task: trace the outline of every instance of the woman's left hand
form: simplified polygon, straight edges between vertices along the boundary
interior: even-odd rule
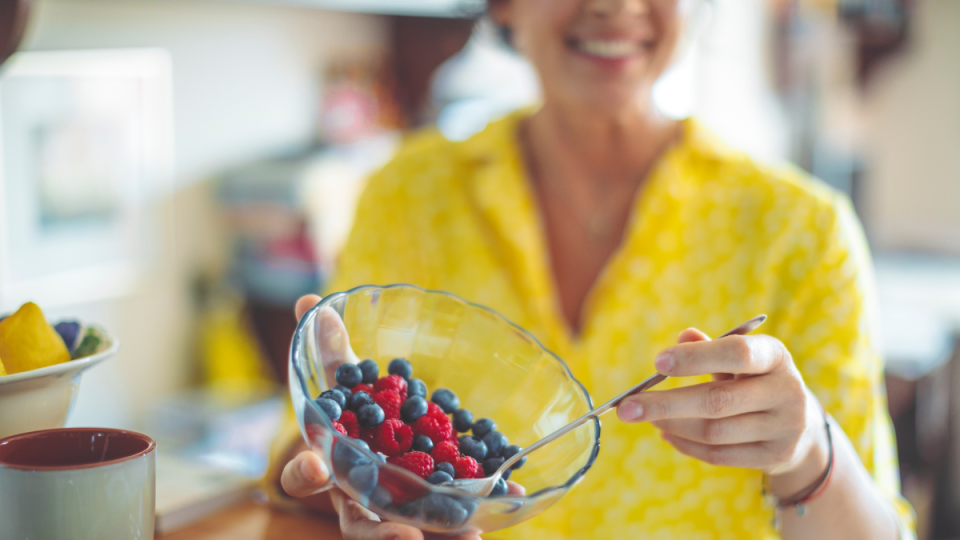
[[[779,340],[766,335],[732,336],[712,341],[698,330],[688,329],[680,334],[677,345],[664,350],[656,356],[655,365],[659,373],[673,377],[713,374],[714,381],[663,391],[650,391],[626,398],[618,408],[618,416],[625,422],[649,422],[661,430],[662,437],[682,453],[711,464],[762,470],[773,478],[802,476],[786,482],[784,489],[807,485],[825,468],[827,457],[824,449],[826,436],[822,413],[816,400],[808,390],[787,349]]]

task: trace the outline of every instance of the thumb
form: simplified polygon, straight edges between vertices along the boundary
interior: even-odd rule
[[[329,478],[329,473],[317,454],[308,450],[300,453],[285,466],[281,475],[281,485],[286,493],[292,497],[301,498],[318,492],[327,482]]]
[[[678,344],[703,341],[710,341],[710,337],[696,328],[689,328],[684,330],[678,335],[677,342]]]
[[[299,298],[295,305],[295,309],[294,309],[297,320],[301,319],[306,312],[321,301],[321,297],[313,294],[309,294]]]

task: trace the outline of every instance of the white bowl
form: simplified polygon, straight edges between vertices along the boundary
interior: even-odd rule
[[[55,365],[11,375],[0,376],[0,439],[20,433],[63,427],[73,407],[79,387],[81,376],[84,371],[115,355],[119,348],[119,340],[103,331],[107,347],[99,352],[89,356]]]

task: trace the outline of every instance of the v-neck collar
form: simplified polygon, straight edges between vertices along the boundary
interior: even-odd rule
[[[547,279],[550,275],[549,258],[538,209],[526,175],[517,129],[521,120],[532,113],[526,109],[514,113],[500,121],[493,123],[482,132],[463,144],[464,157],[472,174],[470,185],[477,209],[486,219],[490,226],[490,231],[497,241],[496,246],[503,248],[498,254],[503,260],[526,313],[545,333],[539,337],[551,341],[549,348],[569,347],[565,329],[559,323],[554,305],[552,283]]]
[[[581,347],[593,333],[597,307],[610,288],[611,275],[618,266],[624,264],[624,257],[637,251],[630,246],[654,225],[649,209],[663,196],[675,197],[688,192],[686,168],[688,161],[705,150],[707,154],[716,153],[715,141],[691,119],[682,120],[682,137],[659,156],[635,197],[621,243],[611,255],[588,292],[581,309],[581,331],[576,334],[563,317],[540,209],[528,177],[519,139],[519,123],[533,113],[534,109],[524,109],[490,125],[481,133],[465,142],[461,148],[469,170],[473,172],[469,184],[477,209],[487,219],[492,234],[503,248],[500,253],[525,310],[532,321],[541,328],[550,347],[563,356]]]

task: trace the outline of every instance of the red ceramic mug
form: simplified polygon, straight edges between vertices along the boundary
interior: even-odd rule
[[[148,540],[154,536],[156,442],[151,438],[137,432],[100,428],[64,428],[19,434],[0,440],[0,538],[7,540],[46,539],[71,540],[127,539]]]

